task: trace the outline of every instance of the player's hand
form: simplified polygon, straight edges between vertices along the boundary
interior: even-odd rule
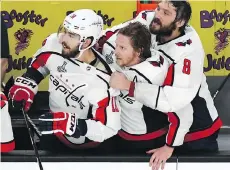
[[[27,78],[21,77],[17,77],[13,86],[10,88],[8,96],[9,96],[9,105],[11,109],[16,110],[20,110],[22,106],[23,105],[17,103],[24,103],[24,105],[23,106],[25,111],[27,111],[29,110],[31,105],[33,102],[34,97],[37,92],[38,88],[38,85],[34,81]]]
[[[81,119],[77,119],[76,114],[77,113],[69,113],[61,112],[58,112],[54,113],[50,113],[44,114],[39,117],[39,129],[43,135],[45,135],[59,133],[76,138],[78,138],[85,135],[87,128],[87,126],[85,120]]]
[[[160,167],[160,165],[162,170],[163,170],[165,166],[166,161],[170,158],[173,152],[174,148],[170,147],[166,145],[165,145],[162,147],[157,149],[153,149],[146,152],[146,153],[151,154],[152,154],[152,155],[149,162],[149,166],[152,167],[152,170],[158,170]]]
[[[129,90],[131,82],[132,81],[129,81],[123,73],[116,72],[112,73],[109,84],[111,85],[109,86],[115,89],[124,90]]]

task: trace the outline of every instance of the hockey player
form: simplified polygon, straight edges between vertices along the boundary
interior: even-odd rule
[[[117,82],[120,74],[126,75],[129,81],[123,83],[127,83],[127,89],[122,89],[119,97],[119,101],[122,109],[121,112],[121,123],[122,127],[119,133],[120,137],[116,136],[115,139],[120,147],[115,150],[128,150],[132,149],[136,152],[143,151],[144,147],[147,151],[147,149],[160,147],[165,141],[165,136],[167,133],[169,123],[167,115],[154,109],[150,108],[143,103],[138,101],[133,97],[129,97],[129,91],[130,81],[138,83],[154,84],[159,85],[163,84],[169,65],[168,61],[165,58],[164,54],[155,50],[150,51],[151,41],[151,34],[147,27],[139,22],[134,22],[119,30],[117,35],[115,51],[110,61],[110,65],[118,71],[113,73],[110,82],[110,84],[118,89],[122,88],[124,85]]]
[[[101,142],[115,135],[120,128],[120,108],[116,96],[115,91],[110,89],[108,83],[111,73],[111,69],[102,58],[100,54],[92,47],[98,40],[101,35],[103,28],[103,19],[93,11],[88,9],[82,9],[74,12],[65,18],[63,24],[59,29],[58,34],[51,34],[43,43],[43,47],[36,52],[33,60],[30,66],[22,77],[17,77],[14,86],[10,89],[9,96],[12,101],[12,108],[17,107],[18,101],[25,100],[24,110],[28,111],[38,90],[38,84],[49,74],[49,103],[51,114],[40,115],[40,129],[43,135],[50,134],[54,134],[65,144],[72,148],[77,148],[89,145],[88,141]],[[87,117],[93,117],[92,119]]]
[[[4,20],[1,18],[1,62],[1,94],[0,92],[1,98],[1,128],[0,133],[1,131],[1,148],[1,152],[9,152],[15,149],[15,144],[12,127],[11,120],[8,110],[8,102],[7,98],[4,93],[5,91],[4,92],[3,82],[8,64],[9,50],[9,46],[7,29],[4,23]]]
[[[191,15],[191,7],[188,1],[161,1],[155,11],[143,11],[133,20],[114,27],[106,31],[104,37],[109,38],[103,48],[103,54],[108,58],[113,53],[115,45],[116,33],[121,28],[125,26],[129,23],[139,21],[148,26],[151,33],[152,43],[152,48],[164,53],[170,63],[166,79],[162,85],[143,83],[130,81],[122,72],[112,76],[110,85],[114,88],[129,91],[129,97],[133,97],[137,101],[153,109],[158,110],[167,114],[170,124],[165,143],[162,147],[147,151],[147,153],[152,154],[150,161],[150,165],[154,169],[158,169],[161,164],[163,168],[166,160],[172,155],[174,149],[187,152],[200,150],[211,151],[218,151],[217,135],[222,124],[210,94],[203,70],[203,66],[205,53],[199,37],[193,27],[187,25]],[[133,122],[126,122],[126,124],[139,124],[141,120],[132,118]]]

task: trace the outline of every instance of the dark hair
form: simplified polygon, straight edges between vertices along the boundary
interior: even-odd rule
[[[169,0],[168,2],[172,4],[176,9],[176,17],[175,21],[185,21],[184,25],[179,29],[180,31],[181,32],[185,30],[185,28],[187,25],[191,17],[192,11],[190,3],[188,1],[184,0],[177,1],[173,0]]]
[[[130,37],[131,41],[131,44],[135,51],[140,51],[140,56],[143,60],[144,59],[151,57],[150,46],[151,48],[151,34],[148,28],[144,25],[139,22],[133,22],[135,23],[130,23],[130,24],[124,27],[119,30],[118,34],[121,34],[125,36]]]

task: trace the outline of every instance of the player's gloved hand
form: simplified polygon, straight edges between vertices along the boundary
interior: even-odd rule
[[[24,104],[23,106],[25,111],[27,111],[29,110],[31,105],[33,102],[34,97],[38,90],[38,86],[37,83],[30,79],[22,77],[17,77],[13,86],[10,88],[8,96],[9,96],[9,105],[11,109],[16,110],[20,110],[22,106],[21,104],[18,104],[23,102]]]
[[[50,113],[44,114],[39,117],[39,129],[43,135],[50,134],[60,133],[62,134],[76,138],[78,138],[81,136],[85,136],[85,135],[87,131],[87,127],[86,123],[84,119],[77,119],[76,114],[77,113],[69,113],[61,112],[57,112],[55,113]]]

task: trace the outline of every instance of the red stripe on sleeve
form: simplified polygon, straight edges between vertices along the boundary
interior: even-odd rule
[[[48,59],[51,55],[51,53],[45,53],[40,55],[39,55],[32,64],[32,67],[36,69],[38,69],[40,67],[46,66],[44,65],[46,64]]]
[[[98,103],[98,109],[96,110],[96,114],[94,119],[99,121],[103,123],[104,124],[106,124],[106,106],[108,106],[109,98],[107,98],[109,97],[105,98],[99,102]]]
[[[10,141],[6,143],[1,143],[1,152],[9,152],[15,149],[15,141],[13,140],[11,141]]]
[[[218,130],[220,129],[223,123],[222,122],[220,118],[217,118],[212,125],[213,126],[207,127],[209,128],[204,129],[194,132],[193,132],[186,134],[185,139],[185,140],[183,141],[188,142],[201,139],[204,138],[205,138],[212,135],[213,134]]]
[[[169,121],[170,123],[169,130],[167,135],[167,139],[165,140],[167,140],[167,144],[170,146],[172,146],[173,143],[175,139],[177,132],[180,122],[179,119],[175,113],[171,112],[169,113],[168,114]]]
[[[135,82],[131,82],[129,90],[129,95],[130,97],[134,97],[135,86]]]
[[[6,101],[0,101],[1,103],[0,102],[1,108],[2,110],[6,104]]]
[[[173,84],[174,74],[174,70],[175,64],[171,64],[169,68],[168,67],[168,72],[165,80],[163,84],[163,86],[172,86]]]

